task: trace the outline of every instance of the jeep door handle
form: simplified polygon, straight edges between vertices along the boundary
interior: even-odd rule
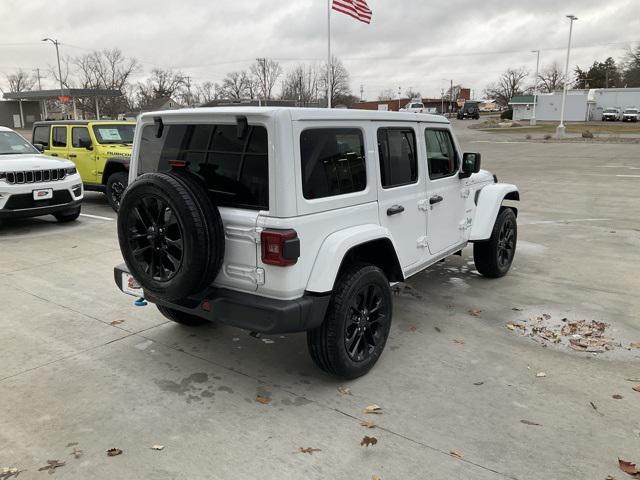
[[[404,211],[404,207],[400,205],[394,205],[387,209],[387,215],[389,216],[401,213]]]
[[[59,155],[56,153],[51,153],[48,155],[56,157]]]
[[[430,197],[429,201],[430,205],[433,205],[442,201],[443,199],[443,197],[439,195],[435,195],[435,196]]]
[[[78,156],[75,154],[69,154],[69,157],[71,158],[75,158]]]

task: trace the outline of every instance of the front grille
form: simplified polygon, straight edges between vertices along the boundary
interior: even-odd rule
[[[33,200],[33,193],[11,195],[5,205],[5,209],[10,210],[16,210],[33,208],[59,205],[68,203],[72,201],[71,195],[68,190],[57,190],[53,192],[53,196],[51,199],[41,200]]]
[[[6,173],[6,181],[10,184],[18,184],[33,183],[53,181],[63,180],[66,176],[66,171],[63,167],[59,169],[33,170],[29,171],[9,172]]]

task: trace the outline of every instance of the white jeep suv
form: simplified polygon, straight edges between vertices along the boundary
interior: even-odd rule
[[[31,217],[52,214],[59,222],[69,222],[77,219],[80,213],[83,195],[82,182],[72,162],[43,155],[23,137],[9,128],[0,126],[0,218]]]
[[[115,281],[123,292],[146,297],[170,320],[191,325],[212,320],[267,334],[306,331],[311,357],[322,370],[350,379],[364,374],[376,363],[384,348],[392,320],[392,283],[402,281],[473,242],[476,267],[486,277],[501,277],[509,271],[516,247],[516,211],[507,201],[520,199],[517,188],[480,169],[480,154],[462,153],[447,120],[443,116],[358,110],[230,107],[194,109],[143,114],[138,120],[130,169],[130,184],[121,202],[118,220],[119,243],[126,264],[115,267]]]

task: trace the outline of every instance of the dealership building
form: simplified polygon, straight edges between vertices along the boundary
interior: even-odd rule
[[[566,98],[564,121],[601,121],[603,109],[616,107],[622,110],[632,107],[640,108],[640,88],[605,88],[601,89],[577,90],[568,90]],[[538,94],[535,117],[541,121],[559,121],[562,102],[562,91],[552,93]],[[513,109],[513,120],[527,120],[532,118],[533,114],[534,96],[530,95],[513,96],[509,104]]]

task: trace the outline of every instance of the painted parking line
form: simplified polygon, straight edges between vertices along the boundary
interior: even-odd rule
[[[617,174],[616,177],[627,177],[636,178],[640,178],[640,175],[628,174]]]
[[[534,225],[557,224],[563,224],[579,222],[596,222],[612,220],[609,218],[583,218],[581,219],[576,219],[554,220],[530,221],[519,221],[518,223],[520,226],[525,225]]]
[[[80,216],[96,219],[109,221],[113,221],[116,219],[114,218],[101,216],[88,214],[81,213]]]

